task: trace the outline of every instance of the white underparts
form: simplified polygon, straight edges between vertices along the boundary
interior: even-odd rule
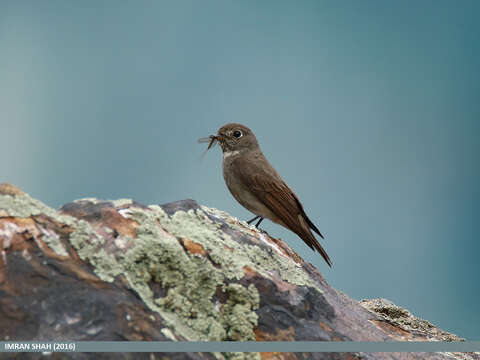
[[[224,159],[230,156],[238,155],[240,152],[237,150],[233,151],[230,151],[224,152],[223,157]]]

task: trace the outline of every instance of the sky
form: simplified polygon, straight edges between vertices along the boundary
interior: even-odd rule
[[[253,129],[265,155],[302,201],[308,215],[327,238],[321,241],[334,263],[332,270],[294,234],[267,220],[260,225],[271,235],[282,238],[304,258],[318,268],[332,286],[356,299],[383,297],[446,330],[471,340],[480,340],[480,280],[479,244],[477,232],[480,197],[480,41],[480,1],[325,1],[230,1],[226,0],[182,1],[5,1],[0,1],[0,152],[2,156],[0,182],[10,182],[54,208],[85,196],[105,199],[132,198],[144,204],[161,204],[189,198],[247,221],[254,216],[236,203],[223,182],[221,150],[217,147],[201,158],[206,145],[195,140],[214,133],[224,124],[237,121]]]

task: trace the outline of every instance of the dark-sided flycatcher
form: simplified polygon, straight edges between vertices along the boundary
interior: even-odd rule
[[[325,238],[307,216],[299,199],[266,159],[261,150],[255,136],[251,130],[242,124],[230,123],[220,128],[217,134],[198,140],[202,142],[210,141],[208,150],[218,141],[223,151],[223,175],[228,188],[231,193],[240,204],[257,216],[248,222],[249,224],[259,218],[256,227],[265,218],[281,225],[297,234],[309,247],[320,252],[328,265],[333,266],[330,258],[314,236],[311,230],[315,231],[320,237]]]

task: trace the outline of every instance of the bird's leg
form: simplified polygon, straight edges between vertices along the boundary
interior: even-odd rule
[[[247,221],[248,226],[249,225],[260,217],[260,215],[255,216],[253,219]]]
[[[250,226],[251,223],[261,217],[259,216],[257,216],[252,219],[248,221],[247,220],[247,224],[249,224]],[[260,222],[262,220],[261,218]],[[258,226],[258,223],[257,224]]]
[[[257,216],[252,219],[246,222],[250,225],[253,221],[259,219],[255,226],[257,230],[264,233],[268,235],[268,233],[264,230],[259,228],[260,223],[264,220],[264,218],[260,216]]]
[[[256,223],[255,227],[258,228],[260,224],[263,220],[265,218],[261,217],[260,217],[259,221]]]

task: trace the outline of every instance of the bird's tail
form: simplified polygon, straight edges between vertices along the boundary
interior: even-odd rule
[[[320,253],[329,266],[330,267],[332,267],[333,264],[331,260],[326,252],[323,247],[319,244],[317,240],[315,239],[314,245],[316,250]]]
[[[298,218],[301,224],[302,231],[298,234],[310,248],[315,251],[315,250],[319,252],[330,267],[332,267],[333,264],[330,258],[324,249],[312,233],[310,229],[310,224],[314,226],[308,218],[305,219],[302,215],[299,215]],[[321,234],[319,235],[323,238]],[[318,230],[317,231],[319,234]]]

